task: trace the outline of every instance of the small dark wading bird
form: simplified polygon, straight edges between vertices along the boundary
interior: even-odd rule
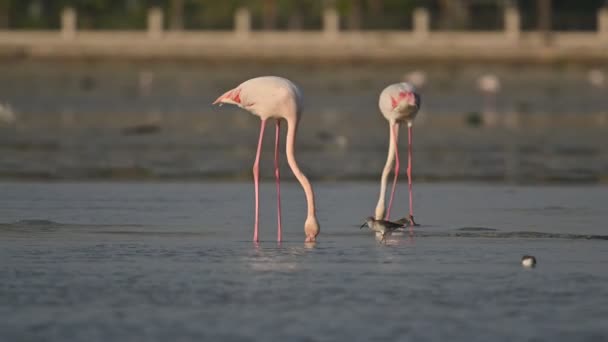
[[[280,186],[279,163],[279,144],[280,120],[284,119],[287,124],[286,151],[287,161],[293,173],[303,188],[307,202],[307,216],[304,227],[307,242],[315,242],[320,229],[316,216],[314,192],[309,180],[300,169],[295,159],[295,142],[298,125],[302,114],[302,98],[301,93],[297,86],[285,78],[270,76],[252,78],[242,83],[235,88],[228,91],[215,100],[214,104],[232,104],[244,109],[255,115],[260,116],[261,124],[256,156],[253,168],[255,199],[255,217],[253,241],[258,243],[259,211],[259,164],[264,130],[268,119],[276,119],[274,161],[277,196],[277,215],[278,227],[277,238],[278,242],[282,241]]]
[[[409,222],[398,223],[380,219],[376,219],[371,216],[366,218],[366,222],[361,225],[360,229],[367,225],[369,229],[375,232],[377,237],[380,241],[384,241],[386,236],[390,236],[393,232],[399,228],[407,227]]]
[[[420,96],[415,91],[414,87],[408,83],[403,82],[391,85],[385,88],[382,92],[379,99],[379,107],[384,117],[388,120],[390,137],[387,160],[382,173],[379,199],[375,211],[375,218],[380,219],[389,220],[397,180],[399,172],[400,164],[398,149],[398,134],[401,123],[406,122],[408,129],[408,163],[407,172],[409,191],[409,216],[405,218],[411,226],[417,225],[414,220],[413,211],[412,186],[412,143],[413,135],[412,130],[413,122],[420,108],[421,104]],[[385,202],[387,181],[394,159],[396,159],[394,171],[394,175],[388,208],[385,212]]]

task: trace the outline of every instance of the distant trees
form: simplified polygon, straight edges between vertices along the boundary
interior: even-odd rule
[[[594,29],[597,8],[608,4],[608,0],[588,0],[575,2],[570,0],[363,0],[0,0],[0,28],[18,28],[47,29],[59,27],[61,10],[69,5],[78,11],[78,27],[88,29],[136,29],[145,27],[147,9],[156,6],[164,9],[167,29],[228,29],[232,27],[234,13],[237,8],[245,6],[251,10],[254,29],[304,29],[321,28],[321,10],[327,6],[334,6],[343,18],[342,24],[345,29],[403,29],[411,26],[411,12],[415,7],[424,6],[430,10],[434,29],[484,29],[499,28],[502,24],[502,8],[507,2],[519,6],[522,14],[522,23],[525,29],[540,29],[546,32],[550,29]]]
[[[9,19],[9,1],[7,0],[0,0],[0,28],[4,28],[8,27]]]
[[[180,30],[184,28],[184,0],[170,0],[169,9],[169,28],[172,30]]]

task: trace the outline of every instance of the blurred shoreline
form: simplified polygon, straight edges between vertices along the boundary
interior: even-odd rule
[[[383,31],[349,32],[337,31],[332,33],[307,31],[274,32],[254,31],[244,34],[229,31],[207,32],[167,32],[155,38],[145,31],[81,31],[70,33],[68,37],[60,31],[0,31],[0,60],[9,61],[39,60],[46,61],[148,61],[247,62],[324,64],[347,63],[467,63],[532,64],[579,64],[608,65],[608,51],[605,47],[608,37],[595,32],[553,33],[550,44],[543,40],[543,34],[536,32],[517,33],[517,39],[512,39],[503,32],[427,32],[422,36],[415,32]]]

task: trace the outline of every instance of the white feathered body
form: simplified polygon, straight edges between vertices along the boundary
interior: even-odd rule
[[[271,118],[283,118],[287,120],[297,122],[302,111],[302,97],[301,92],[295,84],[285,78],[274,76],[263,76],[247,80],[223,95],[229,99],[226,103],[232,103],[258,116],[263,120]]]

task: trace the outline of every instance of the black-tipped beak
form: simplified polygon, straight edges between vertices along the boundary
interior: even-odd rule
[[[360,230],[361,229],[366,226],[367,223],[362,223],[364,224],[360,226]]]

